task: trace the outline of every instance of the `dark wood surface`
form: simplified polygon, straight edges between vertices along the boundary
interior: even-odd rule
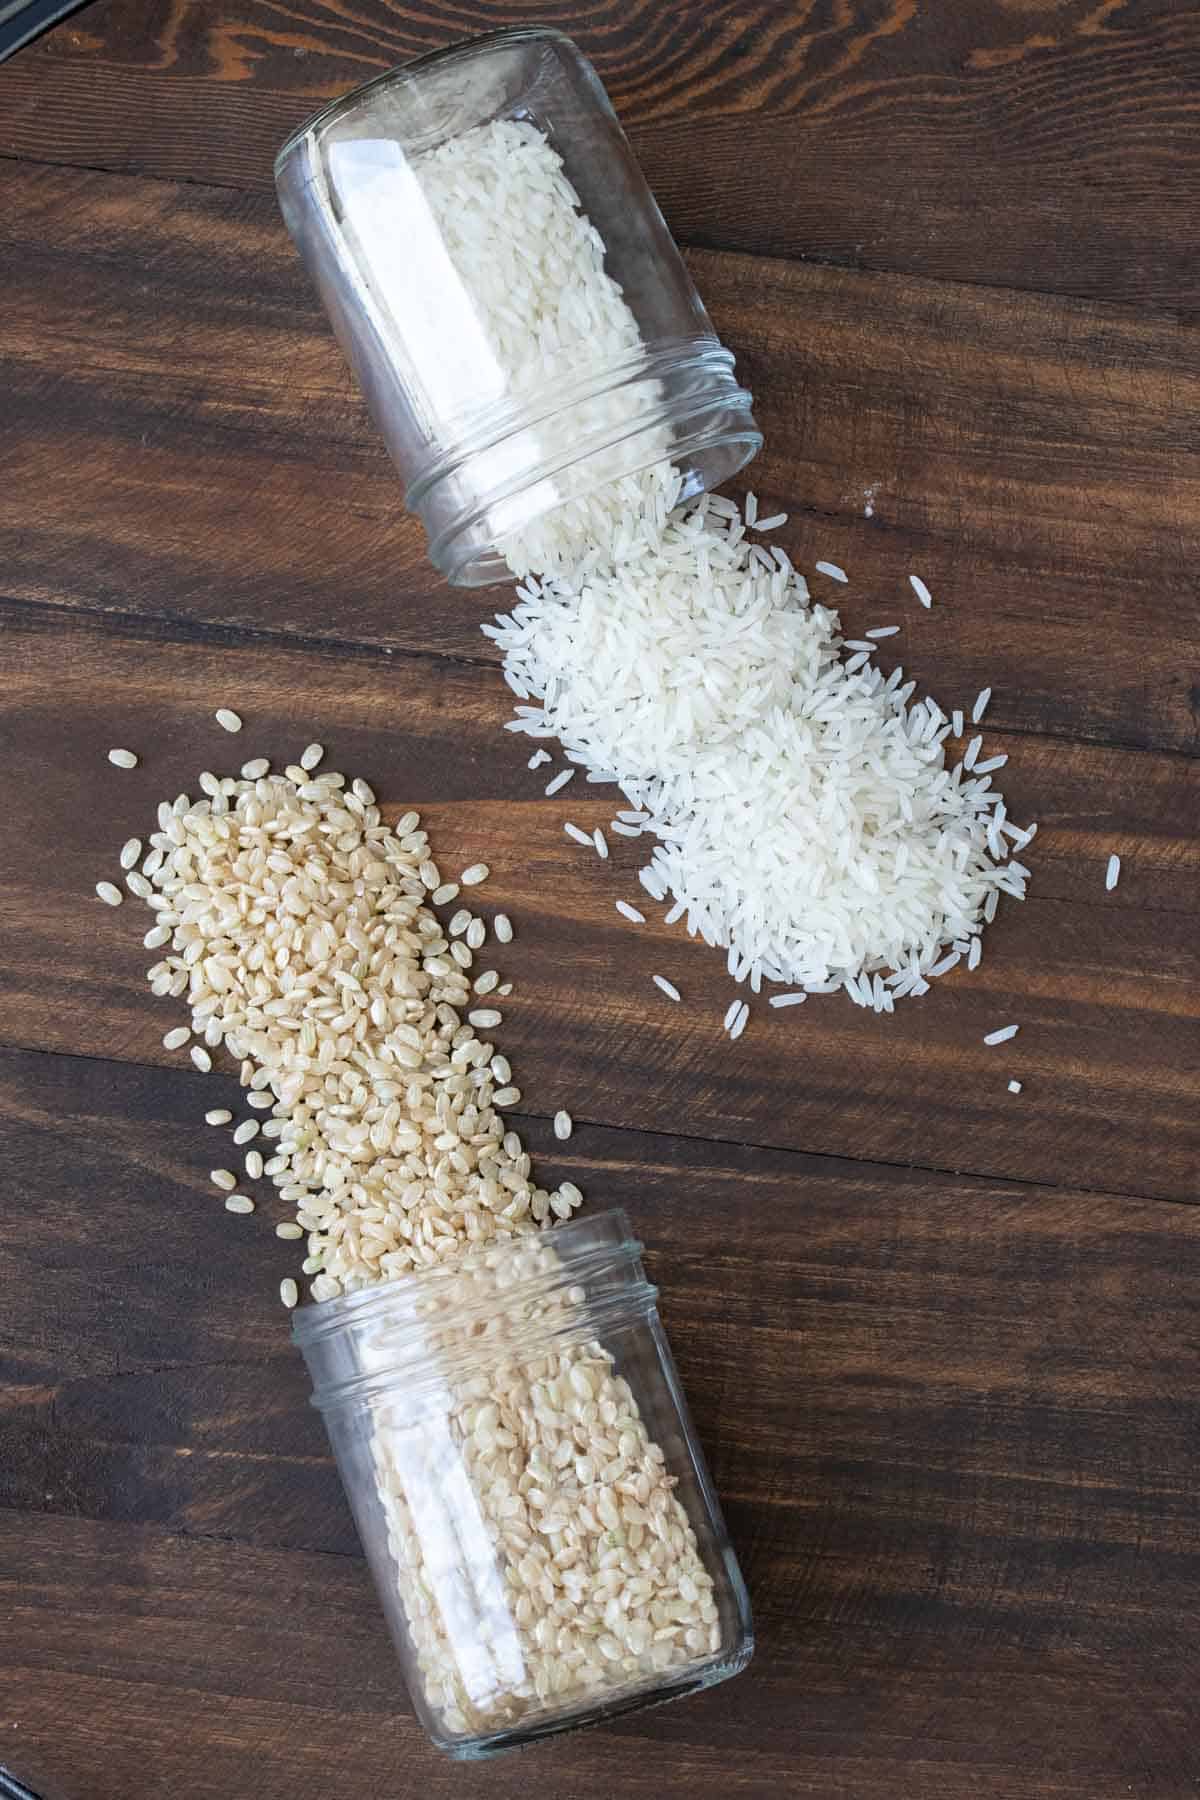
[[[50,1800],[283,1800],[283,1796],[812,1796],[814,1800],[1181,1800],[1200,1784],[1199,1617],[1200,1021],[1200,621],[1194,563],[1200,510],[1195,222],[1200,194],[1200,14],[1191,6],[1108,0],[541,6],[101,0],[0,69],[0,738],[11,818],[4,872],[0,1076],[6,1230],[0,1236],[0,1760]],[[720,960],[657,924],[626,930],[612,901],[635,892],[632,846],[605,865],[571,850],[561,819],[601,822],[612,802],[598,789],[547,802],[512,736],[478,597],[441,587],[275,213],[269,165],[280,138],[316,102],[404,56],[522,17],[563,25],[594,55],[756,401],[767,439],[752,485],[792,514],[781,539],[804,565],[830,556],[853,576],[837,597],[848,625],[901,624],[887,648],[950,708],[995,685],[989,726],[1016,816],[1040,819],[1030,900],[1001,910],[980,966],[882,1022],[833,999],[754,1019],[736,1054],[718,1030],[729,992]],[[181,1070],[160,1042],[174,1009],[145,994],[140,908],[110,912],[91,897],[121,843],[204,765],[294,751],[315,736],[396,808],[422,807],[445,865],[487,855],[487,904],[515,916],[505,1037],[528,1100],[521,1126],[542,1165],[634,1216],[756,1608],[760,1650],[746,1675],[706,1695],[472,1771],[442,1761],[412,1723],[274,1289],[295,1258],[271,1233],[277,1208],[233,1220],[212,1201],[206,1108],[234,1091],[231,1076]],[[248,720],[236,741],[210,720],[222,700]],[[144,763],[120,775],[104,752],[127,741]],[[565,1147],[548,1125],[562,1103],[580,1123]],[[686,993],[673,1009],[649,985],[658,969]],[[998,1051],[980,1037],[1011,1018],[1023,1032]],[[911,569],[935,591],[931,613],[912,602]],[[1109,851],[1125,858],[1117,892],[1103,890]]]

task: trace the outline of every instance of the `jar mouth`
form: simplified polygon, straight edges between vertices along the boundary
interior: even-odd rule
[[[500,448],[508,439],[556,421],[569,410],[644,383],[665,382],[691,374],[719,378],[733,375],[734,356],[714,334],[701,337],[685,337],[640,344],[621,359],[593,365],[573,381],[531,388],[476,411],[462,420],[455,437],[443,445],[406,491],[405,504],[409,511],[420,512],[432,490],[442,481],[460,472],[473,456]],[[635,432],[658,415],[657,404],[632,422]],[[507,494],[509,488],[497,488],[487,496],[483,509]],[[539,477],[522,470],[516,486]],[[597,437],[600,448],[609,440]]]
[[[733,354],[712,334],[643,346],[619,363],[592,370],[566,389],[528,394],[477,416],[407,490],[406,505],[424,519],[429,533],[429,558],[453,586],[476,587],[514,578],[500,546],[506,533],[495,534],[491,521],[497,510],[540,487],[551,488],[570,472],[570,492],[529,510],[520,531],[553,514],[557,506],[597,493],[614,482],[611,455],[621,451],[620,476],[635,475],[665,462],[679,467],[683,477],[676,505],[731,478],[755,456],[764,441],[751,412],[752,395],[735,381]],[[619,423],[586,424],[591,404],[624,393],[638,400]],[[432,521],[443,513],[442,494],[459,486],[471,496],[467,504],[435,530]],[[506,457],[515,468],[509,480],[485,484],[477,471]],[[548,425],[562,449],[535,458],[538,431]],[[578,431],[568,430],[573,409],[581,422]]]
[[[658,1292],[640,1270],[641,1242],[632,1236],[625,1211],[614,1209],[533,1234],[499,1240],[447,1263],[300,1308],[292,1315],[292,1336],[314,1375],[313,1405],[326,1412],[389,1390],[402,1377],[406,1397],[463,1377],[490,1363],[543,1354],[643,1315],[653,1307]]]
[[[764,440],[755,427],[734,429],[702,421],[697,429],[676,441],[670,460],[692,466],[692,474],[681,484],[675,507],[697,499],[702,493],[713,491],[740,471],[758,454]],[[471,521],[442,536],[430,550],[431,559],[450,585],[472,590],[518,580],[499,547],[492,547],[478,554],[464,547]],[[572,492],[570,499],[584,498],[609,484],[606,476],[593,483],[581,482]],[[660,451],[630,465],[628,473],[637,474],[663,460]],[[632,430],[625,442],[644,432],[649,438],[659,427],[654,422]],[[553,473],[562,474],[586,459],[576,458],[555,466]],[[716,473],[706,471],[711,456]],[[706,416],[714,409],[711,403],[703,409]],[[555,509],[550,506],[542,516],[548,516]]]
[[[458,40],[395,65],[324,104],[293,129],[276,155],[274,169],[276,177],[285,161],[309,134],[322,130],[361,101],[395,81],[442,64],[469,60],[507,46],[537,41],[572,46],[572,40],[564,33],[552,27],[516,26]]]

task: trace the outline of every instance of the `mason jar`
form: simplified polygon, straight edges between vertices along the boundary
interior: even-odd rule
[[[623,1212],[612,1211],[499,1243],[445,1266],[299,1309],[293,1322],[417,1714],[436,1744],[458,1758],[473,1758],[711,1685],[744,1668],[754,1648],[748,1599],[692,1426],[641,1257]]]
[[[627,142],[598,76],[571,40],[552,29],[512,29],[440,51],[388,72],[329,106],[287,140],[276,162],[281,209],[407,489],[406,503],[424,522],[433,563],[452,583],[469,586],[531,573],[559,575],[627,555],[657,538],[668,510],[727,480],[762,447],[750,405]]]

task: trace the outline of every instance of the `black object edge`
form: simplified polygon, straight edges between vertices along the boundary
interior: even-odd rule
[[[0,0],[0,63],[55,24],[88,3],[88,0],[6,0]],[[0,1786],[0,1795],[5,1792]]]

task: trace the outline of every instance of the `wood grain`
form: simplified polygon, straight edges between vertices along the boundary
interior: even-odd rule
[[[1200,634],[1192,562],[1200,520],[1200,346],[1176,326],[1073,303],[697,252],[691,260],[700,286],[755,395],[768,446],[747,477],[767,503],[793,515],[779,538],[804,567],[832,556],[854,579],[835,594],[851,627],[900,622],[902,658],[950,709],[992,684],[996,726],[1194,753],[1200,740]],[[10,448],[0,447],[0,593],[68,607],[95,607],[484,660],[491,654],[476,625],[503,597],[449,591],[427,565],[424,543],[270,202],[213,190],[0,163],[0,260],[9,270],[0,358]],[[930,614],[915,603],[906,577],[922,573],[938,599]]]
[[[290,0],[105,0],[0,71],[0,150],[12,155],[267,190],[276,147],[315,104],[407,57],[504,25],[546,22],[570,32],[596,61],[673,227],[685,242],[750,251],[1194,312],[1200,298],[1191,231],[1200,194],[1200,15],[1169,0],[967,0],[928,8],[909,0],[870,0],[850,7],[827,0],[683,0],[667,8],[623,0],[548,6],[544,0],[456,0],[451,7],[369,0],[299,7]]]
[[[519,937],[497,962],[517,983],[500,1036],[536,1109],[617,1125],[1194,1200],[1200,1171],[1197,883],[1200,764],[1191,759],[1080,746],[994,731],[988,745],[1011,751],[1005,786],[1017,819],[1039,818],[1031,898],[1001,911],[977,972],[961,971],[887,1021],[832,996],[780,1013],[760,1002],[736,1053],[719,1028],[733,990],[721,958],[676,927],[631,927],[614,912],[617,897],[640,897],[638,843],[615,839],[608,863],[579,850],[561,831],[564,817],[590,827],[611,817],[614,796],[594,787],[547,801],[519,743],[503,729],[508,693],[492,672],[426,657],[347,654],[330,646],[231,641],[79,613],[10,607],[2,615],[10,680],[0,716],[0,745],[18,813],[22,860],[3,893],[4,1042],[144,1062],[170,1062],[158,1040],[177,1013],[144,987],[146,908],[132,901],[115,914],[93,897],[128,835],[146,836],[159,799],[190,789],[206,764],[223,771],[260,752],[284,761],[313,737],[327,745],[333,764],[367,776],[390,812],[421,806],[443,870],[485,857],[493,872],[481,904],[513,914]],[[219,703],[241,710],[248,727],[233,741],[212,721]],[[119,741],[144,757],[132,774],[110,768],[105,751]],[[983,1046],[983,1034],[1013,1020],[1023,1033],[1003,1050]],[[1111,848],[1126,858],[1121,886],[1107,895],[1103,872]],[[675,979],[687,1003],[675,1008],[650,983],[656,971]],[[1011,1074],[1026,1082],[1019,1100],[1005,1090]]]
[[[509,700],[477,623],[494,599],[441,587],[274,209],[269,171],[276,144],[316,102],[400,59],[517,18],[507,0],[101,0],[0,69],[0,735],[13,851],[0,890],[0,1135],[6,1206],[0,1253],[0,1757],[48,1800],[290,1800],[290,1796],[677,1800],[1186,1800],[1200,1784],[1197,1343],[1199,1178],[1200,634],[1193,563],[1200,513],[1197,203],[1200,197],[1200,12],[1160,0],[857,0],[610,0],[520,11],[571,31],[596,60],[756,402],[769,445],[750,478],[801,566],[832,557],[853,575],[835,596],[849,632],[897,622],[882,661],[901,660],[949,709],[994,685],[987,730],[1015,816],[1040,818],[1029,903],[1001,911],[980,966],[881,1022],[834,998],[755,1018],[733,1053],[718,1028],[731,991],[719,958],[657,922],[627,928],[612,903],[640,893],[627,840],[605,865],[568,844],[560,821],[604,822],[612,796],[580,786],[551,803],[504,724]],[[528,1097],[518,1123],[541,1167],[633,1217],[753,1596],[761,1647],[748,1675],[697,1699],[473,1771],[440,1760],[409,1718],[341,1490],[275,1292],[296,1261],[269,1188],[250,1219],[224,1214],[207,1173],[230,1149],[201,1113],[238,1092],[227,1069],[203,1078],[161,1048],[177,1007],[145,993],[142,906],[111,912],[93,897],[120,844],[204,766],[294,752],[313,737],[378,785],[387,811],[419,804],[447,869],[487,856],[483,907],[517,919],[502,1037]],[[248,721],[233,740],[211,718],[223,701]],[[105,762],[115,742],[143,755],[132,775]],[[563,1146],[548,1119],[565,1102],[578,1123]],[[996,1051],[981,1036],[1012,1019],[1022,1033]],[[686,1004],[663,1002],[651,973],[676,978]],[[911,601],[910,570],[934,589],[931,613]],[[1103,891],[1109,851],[1125,859],[1119,889]]]
[[[768,1794],[1117,1796],[1153,1745],[1154,1795],[1182,1795],[1200,1770],[1188,1670],[1199,1646],[1200,1561],[1193,1531],[1200,1373],[1192,1323],[1200,1297],[1200,1216],[1186,1208],[906,1171],[585,1127],[566,1149],[533,1124],[533,1149],[633,1216],[755,1603],[761,1650],[750,1674],[713,1695],[471,1775],[438,1760],[407,1717],[347,1513],[274,1291],[296,1253],[271,1235],[272,1208],[232,1221],[205,1182],[216,1133],[199,1121],[209,1088],[201,1076],[72,1058],[0,1055],[0,1117],[19,1233],[0,1243],[1,1505],[0,1705],[14,1722],[4,1753],[53,1800],[241,1792],[252,1755],[256,1793],[386,1791],[387,1764],[436,1793],[591,1793],[611,1776],[621,1794]]]

